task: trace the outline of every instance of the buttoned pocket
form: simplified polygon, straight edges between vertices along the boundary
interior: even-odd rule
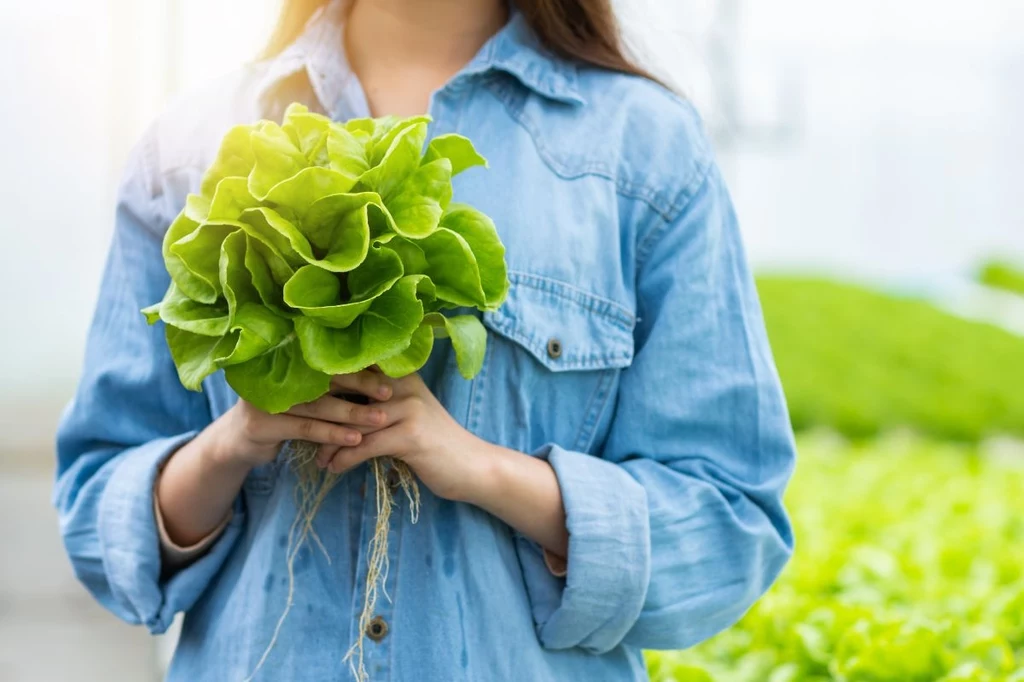
[[[487,354],[472,412],[471,425],[494,441],[528,452],[550,442],[581,451],[591,450],[606,430],[608,407],[616,391],[619,372],[632,363],[634,315],[623,306],[564,282],[528,273],[511,272],[509,298],[498,311],[486,313],[482,319],[491,332]]]

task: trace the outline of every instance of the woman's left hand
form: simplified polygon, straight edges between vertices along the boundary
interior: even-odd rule
[[[489,459],[487,450],[492,446],[463,428],[447,411],[431,392],[418,375],[414,374],[403,378],[390,380],[393,393],[389,400],[373,404],[386,415],[384,424],[367,434],[358,445],[322,449],[317,461],[321,467],[340,474],[373,457],[390,456],[405,462],[435,495],[449,500],[474,502],[489,477],[486,471]]]
[[[559,558],[568,556],[568,534],[559,484],[553,468],[546,460],[492,444],[472,434],[457,423],[416,374],[390,381],[392,397],[373,404],[387,415],[383,425],[366,431],[359,445],[322,449],[318,461],[322,466],[340,474],[373,457],[388,456],[404,461],[436,496],[478,506],[537,542]]]

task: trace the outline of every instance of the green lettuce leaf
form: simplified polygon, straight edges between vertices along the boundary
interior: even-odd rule
[[[422,151],[427,135],[427,123],[423,122],[403,128],[396,127],[391,130],[398,131],[393,135],[389,132],[387,137],[375,145],[371,154],[370,168],[361,176],[360,182],[386,199],[395,194],[408,177],[420,166]],[[387,143],[384,153],[378,156],[378,152],[385,147]]]
[[[267,193],[266,202],[281,212],[285,210],[300,219],[304,218],[307,212],[317,200],[330,195],[342,195],[352,189],[357,181],[331,168],[309,167],[278,183]]]
[[[338,272],[345,272],[354,269],[366,258],[371,234],[369,210],[382,210],[379,196],[374,193],[338,194],[323,197],[312,204],[302,223],[302,229],[325,268]]]
[[[409,238],[422,238],[431,234],[437,227],[441,217],[452,198],[451,180],[452,172],[451,162],[447,159],[442,158],[418,168],[389,194],[382,194],[385,206],[389,210],[396,233]]]
[[[373,301],[372,305],[352,324],[342,329],[328,327],[309,317],[295,319],[295,327],[304,355],[311,366],[320,371],[332,374],[343,374],[357,372],[405,350],[410,345],[412,336],[423,319],[423,306],[417,295],[421,275],[404,277],[386,292]]]
[[[486,330],[481,321],[473,315],[445,316],[439,313],[430,313],[425,318],[425,323],[437,328],[437,335],[443,337],[447,336],[451,340],[460,374],[467,379],[473,378],[482,368],[486,352],[486,343],[487,339]]]
[[[477,264],[484,304],[483,309],[496,310],[507,296],[509,285],[504,246],[491,219],[480,211],[469,206],[461,204],[451,204],[441,221],[441,226],[461,236],[473,255]]]
[[[228,306],[222,301],[212,304],[199,303],[185,296],[173,282],[159,307],[159,317],[166,323],[186,331],[203,336],[220,337],[227,333],[230,327],[230,322]]]
[[[288,134],[277,124],[269,121],[265,121],[253,130],[250,138],[255,164],[248,176],[249,191],[255,197],[261,200],[265,199],[273,187],[278,183],[292,177],[308,165],[307,159]]]
[[[211,197],[221,180],[228,177],[247,177],[255,164],[255,159],[250,138],[254,126],[246,125],[238,125],[229,130],[223,139],[215,160],[203,176],[199,192],[205,197]]]
[[[382,295],[402,277],[401,263],[393,252],[383,251],[348,276],[347,284],[370,265],[372,270],[355,294],[344,296],[342,279],[336,274],[312,265],[301,268],[284,287],[284,300],[291,307],[329,327],[346,328],[371,307],[375,299]]]
[[[298,404],[313,401],[327,393],[330,388],[331,375],[313,369],[307,363],[294,337],[264,354],[242,363],[225,368],[225,378],[239,396],[258,408],[270,413],[281,413]]]
[[[480,269],[472,249],[466,239],[456,232],[444,227],[440,227],[427,237],[410,243],[421,250],[426,264],[422,272],[428,276],[436,287],[437,297],[455,306],[477,307],[484,309],[489,306],[483,287]]]
[[[452,169],[450,173],[454,176],[472,167],[479,166],[487,167],[487,160],[477,152],[470,140],[463,136],[455,134],[449,134],[436,137],[429,144],[422,162],[425,165],[441,158],[447,158],[450,162]]]
[[[192,232],[170,245],[169,249],[171,256],[179,261],[183,269],[171,273],[174,281],[186,295],[200,302],[214,304],[221,293],[219,266],[221,245],[227,235],[239,229],[237,224],[225,223],[202,223]],[[195,295],[190,291],[193,287],[202,295]]]
[[[246,362],[269,351],[285,341],[294,330],[289,320],[278,315],[266,307],[251,303],[244,303],[234,315],[230,333],[226,338],[229,344],[220,348],[221,354],[214,359],[218,367],[225,367]]]
[[[378,361],[377,366],[385,375],[395,378],[400,378],[417,372],[427,362],[433,348],[434,338],[434,331],[433,326],[427,323],[422,323],[413,333],[409,346],[400,353]]]
[[[410,128],[423,126],[422,138],[425,142],[426,132],[426,125],[431,122],[430,116],[418,116],[403,118],[392,116],[386,116],[375,119],[356,119],[349,122],[345,128],[351,131],[368,130],[370,135],[369,146],[369,162],[371,166],[379,165],[393,145],[396,138]],[[415,136],[421,136],[418,131]]]
[[[203,222],[237,221],[244,210],[260,205],[258,201],[249,193],[247,179],[243,177],[227,177],[220,181],[217,186]]]
[[[286,132],[293,143],[304,155],[309,163],[315,166],[326,166],[329,161],[326,145],[327,132],[331,123],[329,118],[320,114],[310,112],[307,106],[297,103],[293,103],[286,109],[281,128]]]
[[[243,305],[261,302],[261,297],[253,282],[252,276],[245,264],[249,238],[243,230],[236,230],[225,237],[222,243],[219,265],[219,281],[227,307],[229,320],[233,325],[238,309]]]
[[[209,209],[209,201],[196,195],[188,195],[184,209],[171,224],[164,236],[162,247],[164,262],[173,282],[189,297],[199,302],[214,303],[217,298],[217,291],[209,281],[195,275],[178,254],[174,253],[171,248],[177,242],[188,237],[199,228]]]
[[[196,391],[200,390],[202,381],[218,370],[217,360],[231,352],[235,340],[227,336],[215,337],[195,334],[167,323],[165,333],[171,355],[177,369],[180,381],[185,388]]]
[[[328,131],[327,144],[330,167],[355,183],[370,169],[366,139],[352,133],[344,127],[333,123]]]

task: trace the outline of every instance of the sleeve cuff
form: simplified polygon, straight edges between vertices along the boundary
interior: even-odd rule
[[[243,521],[239,500],[220,537],[213,540],[203,556],[165,582],[162,578],[162,561],[157,518],[154,512],[154,486],[159,469],[167,458],[195,436],[194,432],[174,437],[156,440],[125,452],[108,480],[99,503],[97,526],[103,567],[112,595],[123,611],[155,633],[161,633],[169,626],[175,613],[191,607],[224,561],[240,531]]]
[[[564,578],[567,574],[567,559],[553,553],[549,550],[543,549],[543,556],[545,564],[551,574],[556,577]]]
[[[650,577],[650,531],[647,499],[645,489],[622,468],[595,456],[565,450],[549,444],[534,454],[550,461],[558,479],[565,509],[569,541],[564,577],[560,577],[558,558],[525,538],[518,537],[521,560],[541,645],[551,649],[579,647],[594,653],[603,653],[617,646],[635,623],[642,609]]]
[[[154,485],[153,506],[160,544],[162,565],[165,572],[174,572],[192,563],[203,555],[221,535],[233,516],[233,510],[229,510],[228,514],[211,532],[194,544],[187,546],[178,545],[170,537],[165,525],[155,487]]]

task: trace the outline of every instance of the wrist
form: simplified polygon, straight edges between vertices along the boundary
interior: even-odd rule
[[[209,470],[244,476],[252,469],[253,465],[240,456],[232,438],[230,438],[229,429],[225,428],[221,420],[216,420],[205,429],[197,438],[202,440],[200,447],[200,458],[204,467]]]
[[[466,495],[463,501],[488,510],[492,509],[492,503],[502,492],[506,487],[507,473],[511,465],[510,459],[520,454],[479,439],[480,445],[472,450],[474,465],[474,472],[470,477],[470,484],[466,488]]]

